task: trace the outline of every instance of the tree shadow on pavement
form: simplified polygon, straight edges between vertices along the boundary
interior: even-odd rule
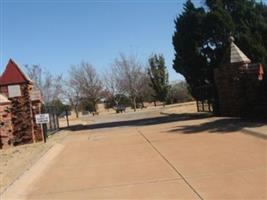
[[[204,132],[215,133],[229,133],[239,131],[243,129],[244,128],[253,128],[260,127],[267,124],[267,122],[265,121],[248,121],[242,120],[238,118],[221,118],[217,119],[199,124],[194,125],[178,126],[175,129],[169,130],[169,132],[185,134],[192,134]]]
[[[88,125],[84,125],[80,124],[80,125],[71,126],[65,129],[73,131],[77,131],[89,129],[91,130],[95,129],[110,128],[121,127],[138,126],[155,125],[159,124],[168,123],[179,121],[194,120],[202,119],[211,117],[212,115],[209,113],[184,113],[182,114],[166,114],[163,116],[154,117],[150,118],[146,118],[131,120],[127,120],[111,122],[97,123]]]

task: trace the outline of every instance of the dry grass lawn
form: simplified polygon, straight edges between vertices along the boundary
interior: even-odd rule
[[[59,143],[68,135],[69,131],[60,131],[55,134],[50,136],[49,136],[46,143],[41,142],[30,144],[18,146],[2,150],[0,150],[0,194],[21,175],[25,171],[31,167],[41,156],[51,148],[54,144]]]

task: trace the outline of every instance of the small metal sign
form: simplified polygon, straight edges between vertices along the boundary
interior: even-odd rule
[[[49,123],[49,114],[47,113],[43,114],[39,114],[35,115],[36,123],[39,124],[45,124]]]
[[[20,97],[21,96],[21,92],[20,85],[12,85],[8,86],[8,92],[9,96],[8,94],[9,98],[17,97]]]

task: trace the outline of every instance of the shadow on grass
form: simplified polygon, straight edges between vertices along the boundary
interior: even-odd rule
[[[87,125],[77,125],[66,128],[65,129],[73,131],[85,130],[89,129],[91,130],[95,129],[110,128],[120,127],[139,126],[156,125],[161,124],[174,122],[179,121],[196,120],[201,119],[208,118],[212,116],[210,113],[185,113],[181,114],[164,114],[164,116],[155,117],[132,120],[111,122],[99,123]]]
[[[260,127],[267,124],[267,121],[248,121],[242,120],[238,118],[222,118],[218,119],[203,123],[194,125],[178,126],[174,129],[168,131],[174,133],[192,134],[204,132],[215,133],[229,133],[239,131],[243,129],[244,128],[253,128]]]

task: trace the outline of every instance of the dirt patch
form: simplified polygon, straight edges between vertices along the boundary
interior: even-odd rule
[[[31,167],[37,160],[55,144],[60,142],[70,133],[67,131],[59,131],[53,135],[49,136],[46,143],[40,142],[32,144],[23,145],[9,148],[9,149],[0,150],[0,194],[21,175],[25,171]]]

